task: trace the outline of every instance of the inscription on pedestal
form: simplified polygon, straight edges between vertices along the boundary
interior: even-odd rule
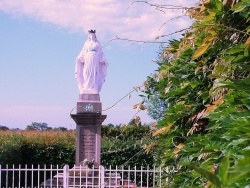
[[[71,114],[71,116],[77,124],[76,129],[76,165],[78,166],[86,159],[90,161],[94,161],[96,165],[100,165],[101,148],[101,123],[105,120],[106,116],[107,115],[101,115],[100,113],[96,113],[95,108],[95,104],[94,106],[94,112],[84,113]],[[87,103],[90,104],[92,103]]]
[[[93,126],[89,125],[85,125],[83,129],[82,127],[80,130],[80,161],[84,161],[82,160],[87,159],[91,161],[94,159],[95,159],[96,147],[96,128]]]
[[[101,113],[101,103],[99,102],[78,102],[77,105],[77,113]]]

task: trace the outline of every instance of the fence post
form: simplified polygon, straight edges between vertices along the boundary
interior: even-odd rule
[[[65,165],[63,169],[63,188],[68,188],[68,187],[69,181],[68,183],[69,177],[69,166],[67,165]]]

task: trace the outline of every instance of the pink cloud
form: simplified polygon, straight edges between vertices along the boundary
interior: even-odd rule
[[[2,0],[0,3],[0,10],[13,15],[20,15],[25,16],[44,22],[49,23],[74,31],[86,32],[90,29],[93,28],[97,30],[99,36],[109,36],[110,38],[117,36],[127,38],[145,40],[152,40],[159,35],[169,33],[170,28],[177,30],[186,26],[188,22],[182,20],[178,25],[174,22],[164,23],[171,18],[181,15],[182,11],[165,10],[165,13],[157,10],[155,8],[144,3],[132,3],[135,1],[109,0],[94,0],[90,1],[84,0],[45,0],[41,1],[19,0]],[[188,2],[182,0],[170,0],[166,3],[173,5],[181,5],[185,6],[184,2]],[[167,1],[151,1],[155,4],[161,4]],[[190,2],[194,2],[194,0],[189,2],[190,7]],[[164,24],[162,28],[161,27]]]

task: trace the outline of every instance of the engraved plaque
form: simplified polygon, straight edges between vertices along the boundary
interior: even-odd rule
[[[77,124],[76,129],[76,165],[79,166],[84,159],[86,159],[90,161],[94,160],[95,164],[96,165],[100,165],[101,147],[101,123],[105,120],[106,116],[107,115],[102,115],[98,113],[86,113],[82,112],[84,113],[72,114],[71,115],[71,116]],[[95,110],[95,106],[94,104],[94,108]]]
[[[101,111],[101,103],[99,102],[78,102],[77,105],[77,113],[100,113]]]
[[[85,125],[83,129],[82,127],[80,130],[80,161],[84,161],[82,160],[87,159],[91,161],[94,159],[95,159],[96,145],[96,130],[95,126],[87,125]]]

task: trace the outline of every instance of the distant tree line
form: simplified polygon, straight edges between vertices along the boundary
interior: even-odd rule
[[[25,130],[30,130],[45,131],[54,130],[65,131],[69,130],[66,128],[61,126],[59,127],[53,128],[47,125],[49,124],[43,122],[37,123],[39,122],[32,122],[31,124],[26,126]],[[21,130],[18,128],[10,129],[10,128],[6,126],[0,125],[0,130]]]
[[[60,126],[58,127],[53,128],[48,125],[47,123],[43,122],[32,122],[32,123],[26,126],[25,130],[29,130],[42,131],[48,131],[52,130],[59,131],[66,131],[69,130],[65,127]],[[0,125],[0,130],[22,130],[18,128],[10,129],[10,128],[6,126]],[[106,125],[104,125],[106,128],[106,130],[108,126],[110,128],[112,127],[116,127],[118,128],[125,125],[120,124],[118,125],[115,125],[110,123]],[[134,119],[132,120],[127,124],[129,125],[142,126],[141,121],[138,125],[136,124]],[[145,124],[143,125],[147,126],[149,125]]]
[[[0,130],[9,130],[9,128],[5,126],[0,125]]]

